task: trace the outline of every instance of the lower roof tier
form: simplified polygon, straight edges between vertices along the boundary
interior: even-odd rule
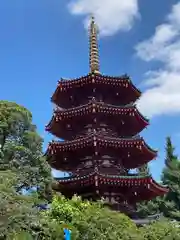
[[[54,142],[49,143],[48,150],[47,148],[46,154],[48,158],[49,164],[54,168],[60,170],[69,171],[74,170],[78,167],[81,162],[81,160],[84,161],[85,157],[90,157],[94,160],[101,160],[105,156],[109,156],[119,161],[119,162],[123,167],[128,169],[135,168],[147,163],[157,156],[157,152],[151,149],[145,142],[142,138],[121,139],[117,138],[112,138],[99,135],[95,134],[91,134],[86,137],[70,141]]]
[[[141,201],[154,199],[152,198],[163,195],[168,192],[168,188],[162,186],[153,180],[152,176],[126,176],[106,175],[96,172],[92,172],[91,174],[82,176],[78,176],[62,178],[56,178],[58,183],[54,186],[54,189],[61,192],[64,196],[70,197],[76,194],[81,196],[84,198],[92,199],[98,196],[105,198],[103,199],[112,198],[116,202],[128,202],[128,204],[134,204]]]
[[[141,93],[133,84],[128,76],[114,77],[99,74],[91,73],[87,75],[76,79],[71,80],[67,80],[63,79],[59,81],[57,88],[52,97],[52,101],[57,105],[62,107],[67,108],[71,107],[72,105],[77,106],[88,101],[88,96],[93,97],[101,96],[101,98],[104,102],[108,102],[116,105],[127,104],[136,101],[140,97]]]
[[[135,106],[132,105],[119,107],[107,104],[100,102],[96,102],[95,100],[75,108],[68,109],[56,110],[50,122],[46,127],[46,130],[49,131],[57,137],[64,139],[71,139],[84,129],[87,131],[92,129],[88,128],[90,125],[95,128],[101,127],[106,129],[110,128],[119,136],[131,136],[135,135],[141,131],[149,124],[148,119],[142,116]]]

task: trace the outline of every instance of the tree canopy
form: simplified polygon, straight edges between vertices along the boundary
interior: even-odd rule
[[[175,153],[175,148],[173,145],[170,137],[167,137],[166,141],[166,145],[165,149],[166,153],[165,162],[165,166],[163,170],[161,178],[162,180],[162,184],[166,185],[169,189],[169,191],[165,196],[156,198],[151,201],[138,204],[138,209],[140,216],[146,217],[149,215],[157,213],[163,213],[164,216],[173,220],[180,220],[180,180],[179,182],[180,176],[180,162],[177,155]]]
[[[180,232],[179,227],[172,223],[166,220],[154,223],[154,224],[140,228],[137,228],[135,224],[126,216],[117,212],[112,211],[104,207],[101,202],[96,202],[82,201],[80,197],[75,196],[69,200],[60,195],[54,195],[50,209],[46,211],[38,211],[38,209],[34,207],[39,200],[35,195],[29,196],[24,196],[16,192],[14,186],[17,180],[15,174],[9,171],[0,172],[0,199],[1,203],[0,208],[0,239],[25,240],[35,240],[39,239],[44,240],[63,240],[63,228],[70,228],[72,235],[72,240],[115,240],[165,240],[163,239],[172,240],[179,240]]]
[[[51,181],[51,170],[49,166],[46,162],[42,152],[42,148],[43,140],[37,132],[36,127],[32,122],[32,114],[25,108],[13,102],[4,101],[0,101],[0,170],[6,170],[10,169],[13,171],[18,173],[17,175],[19,180],[17,188],[20,192],[23,189],[28,189],[35,186],[42,190],[45,186],[47,187]]]
[[[13,172],[8,170],[9,171],[0,171],[0,239],[13,239],[13,238],[15,234],[19,234],[23,231],[31,232],[31,227],[32,223],[36,224],[38,220],[38,216],[37,211],[33,206],[36,201],[35,197],[24,196],[24,195],[17,193],[15,188],[14,187],[17,183],[17,176]]]
[[[165,210],[164,215],[172,219],[180,220],[180,162],[177,155],[175,153],[175,148],[172,143],[170,137],[168,137],[166,141],[166,158],[165,160],[166,166],[163,171],[162,176],[162,182],[166,185],[168,186],[170,191],[164,196],[165,206]]]

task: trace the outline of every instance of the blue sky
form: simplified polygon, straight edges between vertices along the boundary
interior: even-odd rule
[[[44,128],[52,116],[52,106],[50,98],[57,85],[57,81],[62,77],[72,78],[87,74],[89,70],[88,61],[88,41],[86,27],[86,18],[93,13],[99,26],[100,38],[101,73],[112,75],[119,75],[127,73],[131,76],[133,82],[144,92],[138,106],[142,113],[150,118],[151,125],[142,134],[149,145],[159,150],[159,157],[151,163],[151,170],[153,175],[158,181],[164,162],[164,148],[166,135],[171,135],[178,154],[180,147],[180,126],[179,122],[180,102],[180,1],[172,0],[155,1],[141,0],[128,0],[124,2],[117,0],[37,0],[28,1],[20,0],[16,1],[8,0],[1,2],[0,15],[0,67],[1,99],[5,100],[14,101],[28,108],[33,113],[33,121],[37,125],[39,133],[45,138],[44,149],[52,135],[45,133]]]

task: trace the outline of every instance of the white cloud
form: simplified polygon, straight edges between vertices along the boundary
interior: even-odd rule
[[[126,1],[118,0],[71,0],[68,6],[71,13],[74,14],[81,15],[85,15],[85,26],[87,23],[88,19],[91,14],[93,14],[96,19],[97,24],[98,22],[99,31],[101,36],[109,36],[114,34],[119,30],[128,30],[131,28],[135,18],[138,17],[138,0],[124,0]]]
[[[138,104],[141,111],[147,116],[152,117],[156,115],[180,113],[180,2],[173,6],[170,14],[166,17],[166,22],[156,27],[154,35],[151,38],[140,43],[136,46],[137,56],[143,60],[147,62],[154,61],[159,61],[162,67],[159,70],[151,71],[147,74],[146,73],[145,85],[149,87],[143,94]]]

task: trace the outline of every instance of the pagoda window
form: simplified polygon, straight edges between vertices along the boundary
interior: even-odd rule
[[[109,197],[107,195],[105,198],[105,201],[109,202]]]
[[[99,99],[100,102],[105,102],[103,100],[103,96],[101,95],[100,94]]]
[[[92,96],[88,96],[88,101],[91,102],[93,97]]]
[[[108,160],[104,160],[102,164],[104,167],[110,167],[111,166],[111,162]]]
[[[92,130],[92,128],[88,128],[88,129],[89,134]]]
[[[112,160],[113,158],[111,156],[107,155],[102,155],[102,159],[106,159],[104,160],[108,159]]]
[[[116,202],[114,197],[111,197],[111,203],[116,203]]]
[[[92,124],[89,124],[85,127],[89,128],[92,128]]]
[[[82,164],[83,162],[84,167],[88,161],[92,161],[92,156],[88,156],[82,159],[81,160]]]
[[[85,166],[87,168],[93,167],[92,166],[92,161],[86,161]]]

